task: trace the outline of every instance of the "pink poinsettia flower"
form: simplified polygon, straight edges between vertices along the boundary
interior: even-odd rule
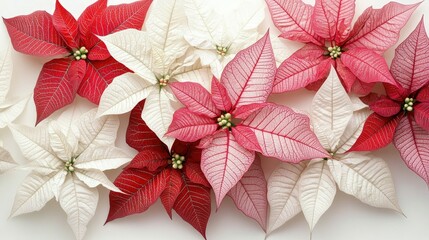
[[[270,10],[274,23],[282,33],[280,37],[305,43],[307,44],[292,55],[282,63],[278,70],[273,88],[273,93],[278,93],[295,90],[304,87],[314,90],[319,88],[328,75],[331,65],[334,66],[343,84],[347,91],[365,95],[369,93],[376,82],[396,84],[389,71],[387,65],[381,54],[397,42],[400,31],[419,4],[405,5],[392,2],[379,9],[368,8],[358,19],[353,28],[351,26],[355,10],[355,0],[316,0],[314,7],[304,3],[300,0],[266,0]]]
[[[429,150],[428,146],[429,138],[429,63],[427,59],[429,58],[429,40],[425,30],[423,19],[422,20],[412,34],[397,48],[396,53],[391,66],[391,71],[398,84],[396,87],[390,85],[386,85],[387,96],[383,96],[375,101],[371,100],[370,107],[374,112],[368,119],[365,124],[362,134],[351,149],[353,151],[369,151],[381,148],[389,144],[393,140],[394,145],[399,151],[402,158],[410,169],[415,172],[429,184]]]
[[[73,102],[76,94],[86,98],[92,102],[98,104],[102,93],[115,77],[129,71],[126,67],[112,58],[103,42],[99,40],[97,36],[104,36],[128,28],[134,28],[138,29],[142,27],[146,13],[152,1],[144,0],[129,4],[124,4],[107,7],[107,0],[99,0],[84,10],[77,21],[57,0],[54,14],[52,15],[44,11],[37,11],[29,15],[19,16],[4,20],[15,50],[25,54],[44,57],[59,57],[44,64],[34,90],[34,99],[36,106],[38,123],[59,109]]]
[[[169,128],[167,135],[186,142],[191,142],[201,139],[200,146],[202,150],[201,168],[214,190],[218,207],[224,197],[240,180],[255,160],[255,152],[260,152],[266,156],[275,157],[283,161],[296,162],[310,158],[327,156],[326,150],[321,146],[314,133],[310,130],[308,116],[296,113],[287,107],[266,103],[267,98],[271,92],[276,67],[271,44],[268,33],[264,37],[248,48],[241,51],[236,56],[226,67],[221,76],[220,83],[215,77],[212,81],[211,94],[199,84],[193,83],[171,83],[171,88],[178,99],[185,107],[175,112],[172,123]]]

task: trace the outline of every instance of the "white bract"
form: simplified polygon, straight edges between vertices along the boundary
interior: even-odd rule
[[[11,217],[39,210],[50,200],[55,197],[67,215],[69,224],[72,228],[77,239],[82,239],[86,231],[86,226],[94,215],[98,201],[98,192],[96,186],[101,185],[112,191],[120,191],[105,175],[102,171],[117,168],[131,160],[130,156],[114,145],[120,120],[115,117],[106,117],[96,118],[96,108],[82,115],[79,119],[74,119],[70,111],[63,113],[57,120],[45,121],[34,128],[16,125],[10,125],[13,135],[23,154],[31,162],[22,167],[31,171],[17,192],[11,215]]]
[[[185,81],[198,82],[208,89],[210,85],[210,72],[208,68],[203,68],[196,58],[183,37],[183,27],[186,20],[180,0],[157,0],[151,7],[151,13],[145,24],[146,31],[132,30],[132,29],[121,31],[105,37],[100,37],[113,57],[134,72],[125,74],[114,79],[102,95],[98,112],[98,116],[127,113],[132,110],[141,100],[146,99],[142,114],[142,118],[146,123],[170,149],[175,139],[164,136],[172,120],[174,112],[179,106],[171,103],[176,101],[168,84],[173,81]]]
[[[11,46],[6,46],[8,47],[0,49],[0,129],[5,127],[14,120],[21,114],[25,107],[28,101],[28,97],[19,101],[8,101],[6,98],[10,88],[13,66],[11,54]],[[2,146],[2,143],[0,139],[0,173],[1,173],[14,167],[15,164],[11,156]]]
[[[363,108],[364,104],[356,97],[348,96],[333,68],[331,74],[316,94],[313,100],[311,112],[311,120],[314,131],[322,145],[331,154],[331,158],[315,159],[295,165],[286,163],[282,164],[273,172],[268,181],[268,199],[270,204],[269,233],[278,228],[297,214],[302,211],[312,231],[320,218],[331,205],[334,199],[338,185],[339,190],[355,197],[364,203],[376,207],[393,209],[399,212],[401,211],[396,199],[395,189],[391,175],[387,165],[383,160],[364,153],[347,152],[355,142],[362,132],[364,123],[370,113],[369,108]]]
[[[220,6],[212,6],[211,4],[219,5],[217,1],[197,0],[185,0],[185,11],[188,21],[188,28],[185,34],[185,38],[189,43],[196,48],[195,54],[199,56],[203,65],[210,65],[213,75],[219,79],[223,70],[227,63],[231,61],[239,51],[253,44],[258,38],[258,28],[264,19],[265,1],[238,1],[241,3],[236,8],[232,7],[228,4],[220,4]],[[217,9],[220,7],[221,11],[215,11],[212,9]]]

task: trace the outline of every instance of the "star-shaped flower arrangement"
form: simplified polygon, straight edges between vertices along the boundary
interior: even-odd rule
[[[119,120],[114,117],[95,118],[96,110],[94,109],[82,115],[79,119],[73,119],[73,115],[66,111],[56,120],[45,121],[34,128],[22,126],[12,125],[11,129],[15,139],[22,151],[24,157],[31,161],[25,168],[31,171],[17,192],[11,215],[15,216],[26,213],[38,211],[49,201],[55,197],[67,215],[68,222],[74,232],[77,239],[82,239],[86,231],[87,225],[95,213],[98,201],[98,192],[95,187],[101,185],[113,191],[120,191],[105,175],[103,171],[111,169],[115,169],[131,160],[129,156],[120,149],[115,147],[116,133],[119,126]]]
[[[220,78],[223,69],[229,61],[231,61],[239,51],[247,47],[257,40],[259,35],[257,30],[264,18],[264,9],[259,2],[251,1],[242,1],[239,9],[228,7],[227,11],[223,8],[222,14],[218,11],[212,11],[216,2],[210,3],[204,0],[185,0],[185,11],[188,21],[188,30],[184,37],[190,44],[196,48],[195,54],[199,56],[203,65],[210,65],[212,72],[216,78]]]
[[[28,97],[17,102],[7,99],[7,95],[10,89],[10,85],[12,76],[13,66],[11,54],[11,48],[12,47],[8,46],[0,51],[0,129],[4,128],[22,113],[28,101]],[[2,147],[2,141],[0,138],[0,174],[14,167],[15,164],[11,156],[7,150]]]
[[[371,206],[393,209],[400,212],[395,193],[393,181],[387,164],[381,159],[368,154],[351,152],[350,148],[361,134],[364,123],[370,112],[367,108],[362,108],[362,104],[353,103],[343,87],[333,67],[331,73],[314,97],[311,112],[311,122],[314,130],[320,142],[329,153],[329,157],[317,158],[297,164],[283,163],[273,172],[268,181],[268,198],[270,205],[269,232],[273,231],[302,211],[312,231],[320,218],[331,205],[333,201],[338,187],[342,191],[355,197],[361,201]]]
[[[112,58],[103,43],[99,40],[98,36],[102,36],[128,28],[141,29],[147,11],[152,0],[141,0],[134,3],[107,7],[107,0],[99,0],[84,10],[77,21],[57,0],[55,10],[53,15],[43,11],[37,11],[29,15],[16,17],[4,20],[15,50],[30,55],[56,58],[44,64],[34,90],[34,99],[36,106],[38,123],[59,109],[73,102],[76,94],[86,98],[92,102],[98,104],[102,93],[114,77],[129,71],[126,67]]]
[[[238,182],[248,170],[255,158],[255,151],[260,152],[266,156],[275,157],[284,161],[297,162],[307,158],[322,157],[328,156],[309,127],[309,120],[306,116],[293,112],[290,108],[268,103],[266,101],[271,91],[276,66],[268,32],[265,36],[249,47],[239,52],[236,56],[226,67],[222,74],[220,83],[215,77],[212,81],[211,94],[197,83],[175,83],[171,84],[174,93],[185,107],[175,112],[172,123],[167,134],[182,141],[191,142],[201,139],[200,146],[202,150],[201,168],[214,190],[218,207],[224,197]]]
[[[397,86],[386,85],[387,96],[382,96],[376,101],[370,101],[370,107],[374,112],[366,121],[363,133],[353,146],[351,150],[360,151],[371,151],[384,147],[393,141],[394,145],[399,151],[407,166],[421,177],[429,184],[429,150],[428,146],[429,136],[429,64],[427,59],[429,58],[429,41],[422,18],[422,20],[417,27],[406,40],[399,45],[396,51],[391,67],[392,74],[397,83]]]
[[[204,236],[211,210],[210,186],[200,168],[201,149],[197,148],[197,143],[186,143],[176,140],[173,145],[171,150],[152,132],[141,118],[141,113],[143,110],[144,100],[132,110],[129,125],[127,131],[127,143],[139,152],[130,163],[122,172],[114,182],[122,192],[110,192],[110,209],[107,222],[133,214],[144,212],[160,198],[162,203],[171,218],[173,208],[183,219],[189,223]]]
[[[142,118],[146,123],[170,149],[175,139],[165,136],[173,117],[174,112],[177,108],[176,99],[173,95],[170,88],[171,83],[177,81],[181,82],[185,81],[198,82],[208,88],[211,76],[208,68],[203,68],[192,52],[192,50],[183,37],[183,27],[186,22],[182,0],[159,0],[153,4],[150,15],[145,24],[146,31],[126,30],[101,38],[114,58],[135,72],[118,76],[107,89],[102,96],[98,113],[99,116],[125,113],[131,111],[141,100],[145,99],[145,106],[142,113]]]
[[[328,76],[331,64],[335,67],[342,82],[347,91],[362,94],[368,94],[376,82],[389,83],[395,85],[396,83],[389,72],[387,65],[381,54],[397,42],[400,31],[419,4],[404,5],[392,2],[379,9],[367,8],[358,19],[352,29],[351,25],[355,11],[355,0],[316,0],[314,7],[306,4],[301,0],[266,0],[275,24],[282,33],[280,37],[305,43],[307,44],[284,61],[278,70],[273,89],[274,94],[299,89],[306,86],[311,89],[317,89]]]

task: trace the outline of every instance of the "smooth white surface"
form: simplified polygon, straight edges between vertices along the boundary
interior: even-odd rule
[[[333,205],[321,219],[312,235],[314,240],[423,240],[429,238],[429,191],[423,180],[407,169],[394,148],[391,146],[376,152],[377,156],[384,158],[390,166],[396,186],[399,202],[406,217],[392,211],[372,208],[345,194],[339,193],[334,201]],[[107,190],[101,189],[100,202],[95,216],[88,227],[86,239],[90,240],[137,239],[173,239],[178,240],[203,239],[200,235],[177,215],[173,215],[174,222],[170,220],[159,202],[144,213],[117,220],[103,226],[109,209]],[[52,201],[39,212],[8,219],[16,190],[24,178],[26,172],[12,171],[0,176],[0,239],[11,240],[59,240],[73,240],[74,236],[66,221],[66,217],[56,202]],[[208,239],[235,240],[240,239],[252,240],[264,239],[265,235],[256,222],[247,218],[237,210],[230,199],[225,199],[217,212],[213,203],[212,213],[207,230]],[[14,74],[10,96],[23,96],[32,92],[42,65],[48,60],[13,52]],[[0,15],[7,18],[30,13],[37,10],[46,10],[53,13],[55,0],[1,0],[0,5]],[[268,238],[274,240],[281,239],[302,240],[311,238],[304,218],[301,214],[280,229],[272,233]],[[313,93],[305,91],[273,96],[270,100],[292,106],[299,106],[310,101]],[[401,42],[415,28],[423,13],[429,11],[429,1],[425,1],[419,7],[401,33]],[[26,163],[13,140],[9,130],[1,129],[0,134],[5,146],[19,163]],[[63,5],[77,17],[86,6],[96,0],[62,0]],[[31,100],[26,110],[17,120],[17,123],[33,125],[35,121],[35,105]],[[357,0],[357,17],[369,5],[379,8],[390,0],[369,1],[365,0]],[[121,147],[128,148],[124,142],[124,136],[128,115],[122,117],[122,124],[117,144]],[[0,23],[0,47],[4,47],[9,40],[4,25]],[[277,162],[269,159],[264,159],[264,166],[268,175]],[[79,99],[77,103],[87,108],[94,107],[85,100]],[[385,54],[389,64],[394,54],[394,47]],[[301,45],[288,42],[290,54]],[[132,1],[109,0],[110,5]],[[112,171],[109,176],[113,179],[120,171]],[[402,3],[414,3],[414,0],[398,0]],[[222,0],[225,4],[219,4],[223,9],[231,5]],[[267,11],[266,24],[272,25]],[[425,16],[426,24],[429,25],[429,16]],[[313,0],[305,1],[312,4]]]

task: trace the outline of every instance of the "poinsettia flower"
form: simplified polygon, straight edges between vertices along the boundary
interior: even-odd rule
[[[386,85],[387,96],[381,96],[378,100],[370,102],[370,107],[374,112],[368,119],[366,123],[362,134],[351,150],[360,151],[368,151],[381,148],[389,144],[393,140],[394,145],[399,151],[407,166],[421,177],[429,184],[429,150],[426,145],[429,139],[429,123],[428,119],[429,113],[429,64],[427,60],[429,56],[429,40],[425,28],[423,18],[418,26],[408,38],[398,46],[391,67],[392,74],[398,84],[396,87]]]
[[[266,0],[273,20],[278,29],[282,32],[281,37],[307,44],[284,61],[278,70],[273,89],[274,94],[299,89],[306,86],[311,89],[318,89],[329,74],[330,66],[334,66],[347,92],[353,92],[361,94],[368,94],[376,82],[395,84],[394,80],[389,72],[387,64],[381,54],[397,42],[400,31],[419,4],[405,5],[393,2],[389,3],[380,9],[367,8],[351,28],[352,21],[355,11],[355,0],[316,0],[314,7],[306,4],[301,0]]]
[[[112,117],[95,118],[97,110],[93,109],[76,120],[67,112],[63,113],[58,119],[40,124],[36,128],[14,125],[11,128],[14,137],[22,151],[24,157],[32,161],[23,168],[31,171],[17,192],[11,215],[15,216],[40,210],[49,201],[55,197],[64,211],[67,215],[68,222],[74,232],[76,239],[82,239],[87,229],[87,225],[95,213],[98,201],[98,191],[95,187],[101,185],[113,191],[120,191],[105,175],[103,171],[111,169],[115,169],[131,160],[130,156],[118,148],[114,147],[117,132],[119,125],[119,119]]]
[[[10,89],[13,66],[11,54],[11,50],[9,46],[5,48],[0,50],[0,115],[0,129],[6,127],[10,123],[16,119],[23,111],[28,101],[28,97],[18,101],[10,100],[6,97]],[[7,150],[2,147],[2,143],[0,138],[0,173],[1,173],[14,167],[15,164],[11,156]]]
[[[186,143],[175,140],[171,150],[152,132],[141,118],[141,113],[143,110],[144,100],[132,110],[129,125],[127,131],[127,143],[139,152],[125,169],[117,178],[114,182],[123,193],[115,192],[110,192],[110,209],[107,222],[133,214],[144,212],[160,198],[162,203],[171,218],[173,208],[183,219],[189,223],[205,237],[206,228],[211,211],[210,186],[200,168],[201,149],[197,148],[197,143]]]
[[[129,71],[126,67],[112,58],[104,45],[96,36],[102,36],[128,28],[141,29],[147,11],[152,0],[140,0],[134,3],[107,7],[107,0],[99,0],[84,10],[77,21],[57,0],[55,10],[52,15],[44,11],[37,11],[29,15],[19,16],[4,20],[15,50],[30,55],[46,57],[59,57],[44,64],[37,81],[34,91],[34,98],[37,114],[37,124],[57,110],[73,102],[76,94],[86,98],[92,102],[98,104],[101,94],[114,77]]]
[[[239,52],[236,56],[226,67],[222,74],[220,83],[215,77],[212,81],[211,94],[198,83],[174,83],[170,85],[175,95],[185,107],[175,112],[167,134],[182,141],[191,142],[202,139],[200,144],[203,149],[201,163],[201,168],[214,190],[218,207],[224,197],[237,183],[249,169],[255,158],[255,151],[261,152],[267,156],[275,157],[284,161],[298,162],[304,159],[327,156],[326,152],[319,143],[309,127],[309,120],[306,116],[293,112],[290,108],[266,103],[272,87],[276,66],[268,32],[264,37],[246,49]]]
[[[221,13],[214,11],[210,3],[204,0],[185,0],[185,11],[188,21],[188,25],[189,29],[185,35],[185,39],[196,48],[195,54],[199,56],[203,65],[210,65],[212,72],[216,78],[220,78],[223,69],[228,62],[231,61],[238,52],[256,41],[258,37],[258,28],[262,22],[265,16],[264,9],[260,2],[250,1],[244,1],[239,5],[239,9],[231,8]],[[246,6],[245,8],[240,6]]]
[[[117,77],[102,95],[98,115],[122,114],[131,111],[141,100],[146,99],[142,117],[145,122],[170,149],[174,141],[171,137],[164,136],[172,120],[174,110],[178,107],[171,103],[177,101],[171,92],[170,83],[177,81],[186,81],[199,82],[209,88],[210,72],[207,68],[203,68],[189,49],[189,45],[183,38],[184,17],[182,1],[178,0],[159,0],[153,4],[150,15],[145,24],[146,31],[126,30],[101,38],[114,58],[135,72],[125,74]]]
[[[338,187],[342,191],[355,197],[364,203],[375,207],[388,208],[400,211],[396,198],[394,185],[388,166],[381,158],[377,158],[368,154],[349,152],[350,148],[362,132],[364,123],[370,112],[368,108],[357,108],[345,91],[334,69],[316,94],[312,102],[311,121],[313,128],[320,142],[329,153],[330,157],[316,158],[297,164],[284,163],[274,170],[268,181],[268,198],[270,205],[269,232],[273,231],[302,211],[312,231],[320,218],[332,204]]]

